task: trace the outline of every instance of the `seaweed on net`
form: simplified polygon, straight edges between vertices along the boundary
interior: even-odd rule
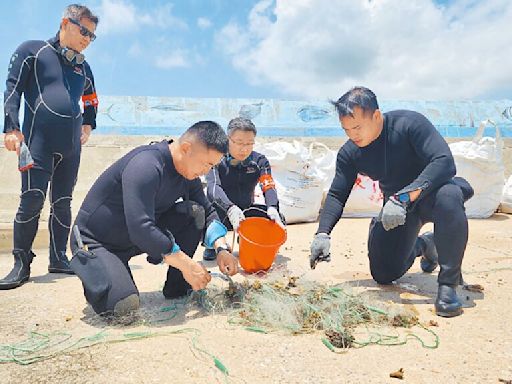
[[[236,285],[236,292],[228,292],[218,288],[209,288],[204,298],[204,305],[212,311],[227,314],[230,323],[244,326],[249,330],[260,332],[281,332],[287,334],[302,334],[323,331],[327,337],[321,341],[330,348],[345,348],[372,344],[393,345],[402,344],[412,337],[420,341],[424,347],[436,348],[438,344],[437,335],[420,324],[417,315],[400,306],[382,308],[371,304],[362,295],[352,292],[350,288],[339,285],[327,285],[279,272],[268,274],[264,280],[256,279],[246,280]],[[419,326],[436,337],[433,345],[428,345],[409,331],[406,336],[384,334],[378,330],[392,327],[408,328]],[[355,334],[359,328],[364,328],[369,336],[364,340],[357,340]]]

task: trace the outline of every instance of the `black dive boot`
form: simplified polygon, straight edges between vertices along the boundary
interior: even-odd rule
[[[438,294],[435,303],[435,308],[437,316],[448,317],[454,317],[462,314],[463,310],[462,305],[457,295],[456,290],[456,286],[440,284],[438,290]]]
[[[423,272],[427,273],[431,273],[437,268],[438,264],[438,255],[434,240],[434,232],[427,232],[418,237],[424,241],[425,245],[425,249],[423,253],[422,257],[420,261],[420,265]]]
[[[203,260],[207,261],[211,261],[216,259],[217,256],[216,253],[215,249],[211,248],[205,248],[203,254]]]
[[[6,277],[0,280],[0,290],[4,290],[16,288],[20,286],[25,283],[29,279],[30,275],[30,265],[32,261],[35,256],[31,251],[26,251],[19,249],[14,249],[12,253],[14,257],[14,267]]]
[[[64,251],[58,251],[56,255],[54,252],[50,251],[50,263],[48,267],[49,273],[62,273],[67,274],[74,275],[74,273],[70,266],[69,261]]]

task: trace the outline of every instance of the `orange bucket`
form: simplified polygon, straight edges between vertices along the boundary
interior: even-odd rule
[[[270,219],[259,217],[249,217],[241,222],[238,231],[240,239],[239,246],[239,259],[241,267],[248,273],[252,273],[268,270],[271,266],[281,245],[286,241],[287,235],[284,229]]]

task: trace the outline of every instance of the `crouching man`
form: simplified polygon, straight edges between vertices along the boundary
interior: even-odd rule
[[[214,208],[205,197],[199,177],[208,173],[213,166],[219,163],[228,146],[228,139],[222,128],[216,122],[202,121],[193,125],[176,141],[165,141],[136,148],[111,165],[96,181],[84,200],[75,222],[74,235],[70,237],[73,256],[71,266],[82,282],[86,299],[97,313],[112,313],[122,315],[139,307],[139,294],[128,264],[132,257],[146,252],[150,264],[168,264],[167,278],[163,290],[164,297],[171,299],[186,295],[190,289],[197,290],[204,289],[211,279],[205,267],[191,259],[203,237],[206,245],[215,249],[217,253],[217,263],[222,273],[232,275],[237,273],[238,266],[237,261],[229,251],[224,236],[227,230],[220,222]]]
[[[438,277],[438,292],[435,304],[436,315],[449,317],[462,314],[462,305],[455,290],[461,281],[461,266],[468,238],[468,224],[463,203],[473,195],[473,189],[466,180],[455,176],[456,170],[454,160],[448,145],[428,119],[417,112],[400,110],[381,113],[374,93],[366,88],[358,87],[346,92],[335,104],[341,124],[349,139],[338,152],[336,172],[321,215],[318,229],[311,246],[311,267],[315,268],[316,262],[329,259],[330,233],[340,218],[358,173],[364,174],[378,181],[384,194],[384,204],[379,217],[371,221],[368,242],[370,271],[375,281],[381,284],[389,284],[398,279],[408,271],[417,257],[421,257],[421,267],[424,272],[430,273],[440,266]],[[425,223],[434,223],[434,232],[418,236],[420,230]]]

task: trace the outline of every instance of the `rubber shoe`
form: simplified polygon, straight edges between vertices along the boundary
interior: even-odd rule
[[[139,309],[140,307],[140,297],[136,294],[132,294],[117,302],[114,307],[114,311],[113,311],[115,316],[123,316],[128,314]]]
[[[14,249],[12,253],[14,257],[14,265],[12,269],[7,276],[0,280],[0,290],[4,290],[13,289],[18,287],[22,285],[29,280],[30,274],[30,265],[32,261],[35,256],[31,251],[27,252],[23,250],[19,249]]]
[[[435,310],[437,315],[443,317],[453,317],[461,315],[463,312],[462,305],[457,295],[455,286],[445,285],[439,285],[437,297],[435,303]]]
[[[426,232],[419,237],[424,241],[425,245],[425,249],[420,262],[420,266],[423,272],[428,273],[432,273],[438,266],[438,255],[434,240],[434,232]]]

